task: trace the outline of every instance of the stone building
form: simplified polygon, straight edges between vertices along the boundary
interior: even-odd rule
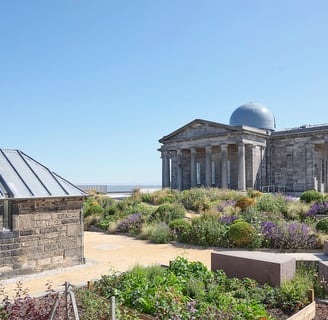
[[[12,149],[0,149],[0,279],[7,278],[12,276],[37,272],[44,270],[84,263],[83,234],[83,216],[82,207],[83,199],[87,196],[85,192],[53,172],[21,151]]]
[[[275,118],[271,111],[259,103],[248,103],[237,108],[231,115],[229,125],[204,120],[196,119],[162,138],[158,141],[162,144],[160,148],[162,163],[162,187],[180,190],[201,186],[246,190],[250,188],[267,192],[294,192],[298,193],[312,189],[322,192],[328,192],[328,168],[327,164],[328,156],[328,125],[305,125],[291,129],[276,130]]]

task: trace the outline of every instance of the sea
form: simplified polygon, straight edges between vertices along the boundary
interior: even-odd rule
[[[98,192],[110,195],[131,195],[134,190],[138,189],[142,192],[144,193],[148,193],[156,191],[161,189],[161,185],[152,184],[128,185],[118,185],[112,184],[114,185],[108,184],[84,184],[82,185],[76,185],[80,188],[86,191],[91,190],[95,190]]]
[[[156,190],[161,189],[161,185],[107,185],[107,193],[124,192],[132,192],[137,189],[144,190]]]

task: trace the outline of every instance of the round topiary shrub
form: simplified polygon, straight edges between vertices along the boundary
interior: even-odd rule
[[[300,197],[300,200],[305,202],[308,203],[316,201],[322,201],[323,199],[323,195],[319,192],[315,190],[307,190],[302,193]]]
[[[253,205],[255,205],[255,200],[253,198],[247,197],[240,197],[236,202],[235,207],[239,207],[241,210],[242,211],[246,211],[247,208]]]
[[[247,222],[239,220],[236,220],[231,226],[229,231],[228,232],[228,236],[233,245],[237,247],[246,247],[251,243],[254,238],[256,231],[254,227],[250,224]]]
[[[318,221],[316,225],[316,229],[317,231],[321,231],[328,234],[328,217],[327,217],[325,218],[324,218]]]

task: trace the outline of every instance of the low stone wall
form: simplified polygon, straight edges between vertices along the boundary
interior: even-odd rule
[[[38,272],[49,269],[74,265],[84,263],[83,234],[83,225],[82,198],[48,198],[44,199],[12,200],[10,205],[12,217],[12,226],[11,230],[4,230],[0,232],[0,279],[7,278],[13,276]]]

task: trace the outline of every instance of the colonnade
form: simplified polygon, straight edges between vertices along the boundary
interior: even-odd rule
[[[197,180],[197,154],[195,146],[190,148],[180,148],[167,150],[162,148],[161,152],[162,162],[162,188],[171,188],[171,168],[170,161],[174,161],[177,169],[176,178],[176,183],[178,190],[183,190],[183,175],[182,154],[182,150],[190,150],[190,186],[195,187],[198,185]],[[238,190],[246,190],[246,167],[245,144],[241,143],[238,146]],[[228,188],[228,172],[230,169],[228,165],[228,144],[220,144],[220,153],[221,167],[220,184],[222,188]],[[203,147],[205,150],[205,186],[212,186],[212,145],[207,145]]]

